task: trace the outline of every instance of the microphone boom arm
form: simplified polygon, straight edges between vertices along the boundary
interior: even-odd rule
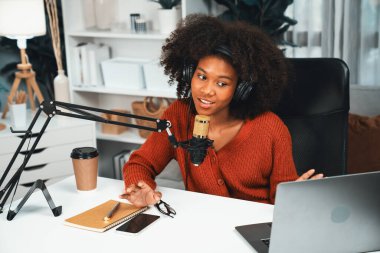
[[[161,132],[165,130],[168,134],[169,139],[175,148],[178,144],[174,136],[170,131],[171,123],[167,120],[147,117],[108,110],[57,101],[43,101],[40,105],[27,130],[19,131],[14,131],[11,126],[11,133],[24,133],[23,137],[20,143],[6,169],[0,179],[0,213],[2,213],[3,208],[13,189],[17,190],[17,186],[21,176],[28,162],[47,127],[51,119],[56,115],[82,119],[108,124],[123,126],[151,131]],[[25,155],[23,162],[10,179],[3,189],[1,189],[2,184],[6,178],[27,139],[35,135],[32,132],[34,126],[40,116],[42,111],[48,116],[40,131],[38,132],[30,150]],[[33,185],[28,193],[24,197],[14,211],[10,210],[7,217],[8,220],[12,220],[32,193],[34,189],[38,188],[42,190],[55,217],[58,216],[62,213],[62,206],[55,207],[54,203],[51,198],[43,181],[39,179]],[[134,124],[110,120],[108,120],[90,112],[94,112],[103,113],[125,117],[155,122],[157,128],[142,126]],[[58,108],[64,108],[67,112],[61,110]]]

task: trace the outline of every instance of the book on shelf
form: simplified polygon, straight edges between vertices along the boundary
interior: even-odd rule
[[[105,60],[110,59],[110,47],[106,45],[102,44],[98,45],[94,46],[96,47],[89,47],[88,50],[88,62],[90,77],[90,83],[89,81],[90,86],[100,86],[104,84],[104,81],[101,68],[101,62]]]
[[[72,65],[71,69],[72,79],[75,85],[79,86],[83,85],[83,78],[81,69],[82,69],[81,63],[82,61],[81,56],[81,52],[80,47],[84,46],[87,43],[80,43],[71,49],[72,51]]]
[[[80,47],[81,61],[81,68],[83,79],[83,86],[91,86],[90,84],[91,80],[91,76],[90,72],[89,61],[88,52],[91,50],[95,50],[96,45],[92,43],[88,43]]]
[[[64,221],[64,224],[70,226],[82,229],[98,232],[103,232],[123,222],[132,218],[148,209],[148,207],[136,207],[130,204],[121,202],[114,211],[111,217],[105,220],[105,217],[109,216],[109,212],[114,208],[118,201],[114,200],[109,200],[101,204],[83,212],[69,218]]]
[[[73,57],[72,61],[73,65],[72,67],[73,79],[75,85],[85,87],[102,86],[104,83],[104,79],[101,70],[100,63],[105,60],[109,59],[111,55],[111,51],[109,46],[103,44],[85,43],[80,43],[72,49]]]
[[[124,150],[114,155],[113,157],[114,173],[115,179],[123,179],[123,175],[122,175],[124,164],[128,161],[130,156],[134,150]]]

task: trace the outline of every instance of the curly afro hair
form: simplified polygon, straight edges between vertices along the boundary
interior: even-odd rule
[[[282,52],[264,32],[254,26],[241,22],[226,22],[210,16],[196,14],[188,16],[179,23],[176,30],[166,40],[162,48],[160,65],[164,66],[165,74],[169,76],[171,85],[178,83],[177,88],[177,97],[191,104],[189,98],[190,84],[183,79],[183,71],[186,66],[190,64],[196,66],[198,61],[204,57],[219,54],[214,50],[221,45],[227,47],[231,51],[232,57],[224,57],[236,70],[240,81],[249,81],[253,88],[249,99],[231,103],[229,107],[231,115],[239,119],[252,119],[256,116],[264,112],[272,110],[279,101],[282,93],[288,82],[288,64]]]

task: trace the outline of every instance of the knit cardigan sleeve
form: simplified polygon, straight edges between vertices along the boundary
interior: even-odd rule
[[[136,184],[140,181],[145,181],[152,189],[156,188],[155,178],[166,166],[174,157],[174,149],[169,142],[167,132],[153,132],[139,149],[133,152],[128,162],[123,166],[123,175],[125,187]],[[172,125],[177,124],[172,121],[176,119],[173,110],[173,104],[163,113],[162,119],[166,119],[171,121]]]
[[[272,172],[270,178],[270,203],[274,204],[277,185],[282,182],[295,181],[298,177],[297,173],[293,159],[292,150],[292,145],[291,136],[285,124],[282,123],[276,126],[277,130],[276,133],[277,133],[274,137],[273,150],[274,148],[273,157],[273,163]]]

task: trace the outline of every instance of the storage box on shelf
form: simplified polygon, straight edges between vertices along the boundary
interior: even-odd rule
[[[135,89],[137,90],[146,88],[145,87],[143,68],[143,64],[149,63],[149,60],[128,58],[117,57],[119,58],[114,58],[102,62],[101,65],[104,79],[104,83],[105,87],[112,88],[120,88]]]
[[[16,199],[24,196],[36,179],[43,179],[47,185],[62,179],[73,174],[70,154],[73,148],[84,146],[96,146],[95,131],[95,123],[79,119],[65,118],[61,116],[55,116],[50,122],[45,132],[41,138],[22,175],[19,182],[19,186],[14,199]],[[2,176],[19,144],[23,135],[11,133],[9,129],[10,123],[8,119],[0,121],[8,126],[5,130],[0,131],[0,142],[7,145],[0,145],[0,176]],[[3,188],[22,163],[24,158],[27,153],[29,139],[24,145],[21,151],[2,186]],[[33,130],[34,133],[38,133],[45,121],[45,116],[40,116]],[[32,144],[36,137],[34,136],[31,141]]]
[[[172,92],[176,90],[176,86],[170,86],[169,83],[169,77],[164,74],[164,70],[162,66],[159,65],[159,61],[158,60],[156,61],[151,61],[143,65],[144,74],[146,87],[149,90],[165,90],[168,92]]]
[[[118,135],[122,133],[128,129],[128,127],[118,125],[106,124],[98,123],[101,124],[101,132],[105,134]],[[108,114],[103,113],[101,116],[106,119],[108,120],[126,123],[131,123],[131,121],[129,118],[123,117],[118,115]],[[115,111],[126,114],[130,114],[130,112],[126,110],[118,109],[112,109],[112,111]]]

